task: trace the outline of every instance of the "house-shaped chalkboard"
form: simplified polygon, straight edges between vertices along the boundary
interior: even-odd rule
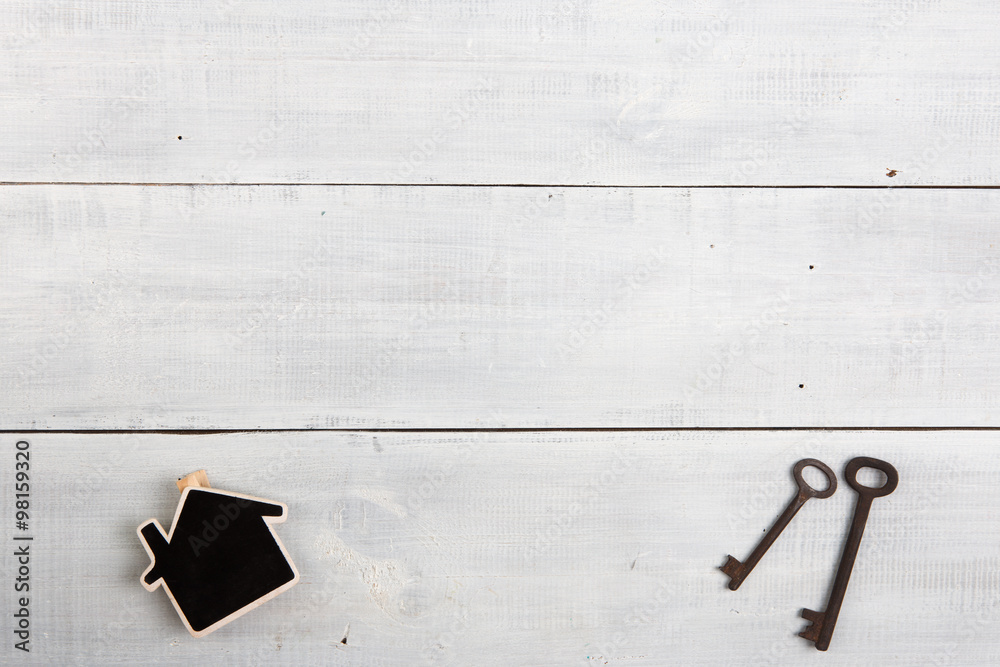
[[[150,519],[138,527],[138,534],[152,561],[140,579],[146,589],[152,591],[162,585],[188,630],[195,638],[206,635],[295,585],[299,575],[271,525],[285,521],[287,509],[284,504],[200,486],[185,486],[170,530],[167,534],[156,519]]]

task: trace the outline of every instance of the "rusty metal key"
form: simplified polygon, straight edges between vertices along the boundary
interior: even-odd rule
[[[729,555],[726,562],[720,569],[730,577],[729,590],[737,590],[795,515],[810,498],[827,498],[833,495],[837,487],[836,475],[827,465],[815,459],[803,459],[796,463],[793,469],[793,476],[798,487],[796,495],[764,536],[744,563]],[[807,467],[816,467],[828,478],[828,487],[823,490],[814,489],[803,479],[802,472]]]
[[[869,513],[874,499],[888,495],[894,491],[898,484],[898,473],[894,467],[888,463],[877,459],[866,457],[857,457],[848,462],[845,471],[845,480],[858,494],[853,521],[847,538],[825,611],[819,612],[808,609],[802,609],[801,616],[811,623],[798,635],[814,643],[817,649],[823,651],[828,649],[847,589],[848,584],[859,549]],[[862,485],[857,481],[857,473],[862,468],[872,468],[886,474],[886,481],[883,486],[875,488]]]

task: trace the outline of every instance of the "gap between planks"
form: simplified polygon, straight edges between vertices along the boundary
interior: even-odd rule
[[[65,434],[98,435],[134,434],[190,435],[213,435],[217,434],[311,432],[358,433],[519,433],[542,432],[752,432],[775,431],[871,431],[900,432],[973,431],[1000,431],[999,426],[850,426],[828,427],[806,426],[756,426],[752,427],[550,427],[476,428],[271,428],[249,429],[105,429],[101,430],[81,429],[0,429],[0,434]]]
[[[370,188],[398,187],[413,188],[561,188],[594,189],[812,189],[875,190],[1000,190],[1000,185],[897,185],[893,184],[877,185],[772,185],[756,184],[730,185],[708,184],[703,185],[653,184],[630,185],[626,184],[567,184],[533,183],[365,183],[336,182],[326,183],[307,182],[303,183],[290,182],[125,182],[48,181],[0,181],[0,187],[13,186],[106,186],[159,187],[345,187]]]

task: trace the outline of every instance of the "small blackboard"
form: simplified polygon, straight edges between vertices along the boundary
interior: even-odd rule
[[[284,504],[200,486],[188,486],[183,489],[170,532],[166,534],[157,519],[146,520],[138,529],[139,537],[152,561],[140,579],[147,590],[153,591],[162,585],[188,630],[195,638],[206,635],[295,585],[300,577],[288,554],[273,529],[273,525],[285,521],[288,509]]]

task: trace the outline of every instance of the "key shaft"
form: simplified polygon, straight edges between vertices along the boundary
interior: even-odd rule
[[[784,529],[809,498],[798,492],[782,513],[767,532],[744,562],[739,561],[729,555],[726,563],[721,569],[732,578],[727,586],[733,591],[737,590],[779,536]]]

